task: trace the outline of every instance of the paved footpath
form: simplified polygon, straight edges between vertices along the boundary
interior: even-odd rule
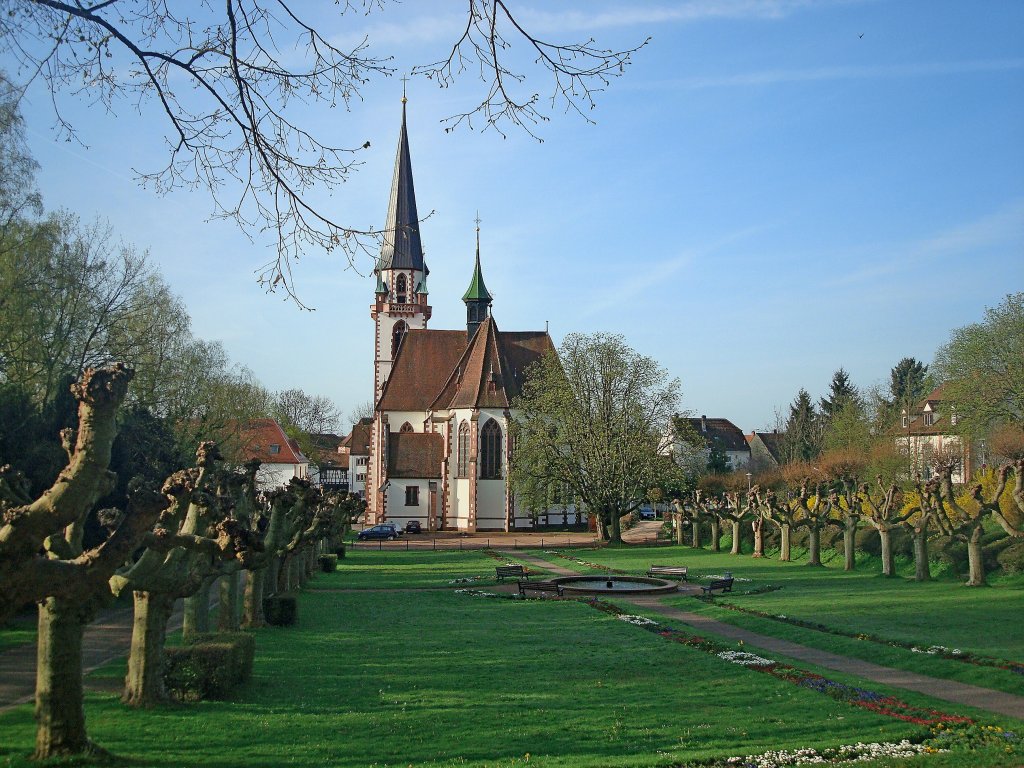
[[[130,645],[134,609],[130,605],[101,612],[97,620],[87,627],[83,636],[83,666],[86,674],[118,658],[127,655]],[[0,652],[0,712],[34,700],[36,664],[36,643],[29,643]],[[169,623],[168,631],[175,631],[181,628],[183,601],[179,600]],[[110,690],[109,681],[98,681],[92,685],[87,677],[85,681],[86,688],[97,687]]]
[[[955,681],[930,677],[899,669],[884,666],[752,632],[705,616],[664,605],[659,596],[651,595],[631,597],[617,594],[617,598],[685,624],[697,630],[729,640],[740,641],[764,651],[787,656],[804,662],[887,685],[917,692],[939,699],[1024,720],[1024,697]],[[537,556],[518,551],[505,551],[505,555],[534,565],[560,575],[579,575],[579,571],[574,571]]]

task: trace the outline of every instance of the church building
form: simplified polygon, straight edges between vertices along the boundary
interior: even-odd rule
[[[499,329],[491,313],[492,297],[485,284],[481,268],[479,226],[477,230],[476,255],[465,296],[466,326],[455,330],[429,330],[428,273],[422,250],[403,98],[402,122],[382,250],[377,264],[375,296],[369,311],[375,327],[374,394],[375,405],[366,486],[369,522],[392,521],[401,527],[415,519],[424,530],[505,531],[531,526],[528,510],[520,509],[509,484],[511,403],[520,392],[526,369],[543,355],[556,352],[547,331],[504,332]]]

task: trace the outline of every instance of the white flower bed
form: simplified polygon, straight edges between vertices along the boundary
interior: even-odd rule
[[[764,658],[752,653],[740,651],[724,651],[717,654],[718,657],[735,664],[746,666],[754,666],[769,665],[774,663],[772,660]]]
[[[834,749],[827,749],[820,752],[811,748],[788,751],[772,751],[759,755],[728,758],[726,765],[747,768],[780,768],[784,766],[793,766],[823,764],[838,765],[876,760],[883,758],[908,758],[927,752],[928,748],[922,744],[915,744],[905,740],[898,743],[860,743],[849,745],[844,745]]]
[[[480,590],[462,588],[453,591],[457,594],[461,594],[482,597],[498,597],[497,593],[488,592]]]
[[[942,653],[958,656],[964,653],[959,649],[950,649],[943,646],[934,645],[927,648],[912,647],[911,651],[915,653],[923,653],[931,655],[936,655]]]
[[[481,580],[483,578],[480,576],[473,576],[469,577],[465,577],[453,579],[448,582],[448,584],[463,584],[470,583]]]
[[[653,626],[658,624],[658,622],[645,617],[633,615],[618,615],[619,619],[638,626]]]

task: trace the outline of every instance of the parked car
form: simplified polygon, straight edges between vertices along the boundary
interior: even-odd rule
[[[409,534],[418,534],[422,533],[421,523],[416,520],[411,520],[407,522],[405,528],[405,532]]]
[[[638,511],[639,517],[642,520],[656,520],[656,514],[654,510],[649,507],[640,507]]]
[[[399,532],[393,523],[386,523],[376,525],[361,531],[357,534],[357,540],[394,540],[398,537]]]

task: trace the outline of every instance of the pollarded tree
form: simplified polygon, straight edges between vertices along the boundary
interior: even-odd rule
[[[161,191],[177,187],[206,187],[212,195],[215,216],[232,219],[253,236],[267,229],[277,234],[277,257],[264,267],[260,278],[269,289],[282,285],[292,296],[291,266],[304,249],[341,250],[351,262],[364,252],[373,255],[376,232],[339,221],[313,201],[312,194],[345,182],[369,144],[363,135],[346,146],[323,142],[286,107],[293,99],[328,108],[357,101],[373,77],[392,74],[389,56],[371,56],[366,38],[347,50],[335,45],[338,30],[319,29],[303,19],[297,4],[288,0],[228,0],[219,6],[200,2],[173,8],[164,0],[69,2],[62,0],[17,0],[7,3],[0,19],[0,43],[18,66],[12,78],[22,87],[38,78],[52,96],[59,135],[72,141],[79,136],[63,105],[63,95],[77,95],[113,113],[125,101],[134,109],[152,105],[164,123],[170,153],[166,166],[141,178]],[[467,69],[479,75],[486,93],[476,106],[452,118],[452,126],[476,120],[499,131],[508,123],[531,133],[556,104],[587,118],[595,93],[623,72],[636,48],[617,51],[598,47],[591,41],[554,45],[530,34],[502,0],[469,0],[465,27],[445,58],[413,70],[445,88]],[[543,99],[525,83],[521,62],[530,60],[554,80],[550,99]],[[531,53],[523,60],[510,50],[513,40]],[[347,2],[339,5],[341,17],[359,10]],[[383,2],[367,3],[366,12],[380,10]]]
[[[219,454],[214,443],[204,443],[197,450],[196,468],[175,473],[166,481],[163,491],[173,502],[155,529],[143,542],[148,546],[138,558],[110,578],[111,590],[116,594],[132,589],[135,615],[123,701],[132,706],[152,706],[165,700],[163,677],[163,658],[167,625],[176,599],[193,595],[211,573],[216,573],[219,562],[229,560],[243,563],[255,540],[248,530],[247,523],[232,516],[234,505],[224,492],[231,479],[219,464]]]
[[[5,510],[0,531],[0,617],[28,602],[39,601],[36,703],[37,738],[35,756],[41,759],[93,750],[87,736],[82,698],[82,632],[101,601],[110,595],[107,581],[115,569],[131,554],[144,534],[151,528],[165,506],[164,498],[137,488],[130,491],[127,515],[114,511],[101,515],[101,522],[111,533],[100,545],[87,550],[82,542],[86,520],[96,502],[113,487],[114,475],[107,469],[117,428],[116,413],[126,394],[131,370],[119,365],[97,370],[87,370],[72,391],[79,403],[79,422],[76,435],[69,429],[63,439],[70,460],[53,485],[36,500]]]
[[[511,477],[514,488],[529,487],[540,478],[563,484],[598,518],[602,536],[620,541],[619,519],[642,505],[648,488],[659,486],[665,465],[658,457],[667,446],[671,418],[677,407],[680,386],[655,361],[628,348],[621,336],[569,334],[557,354],[544,357],[529,369],[521,394],[512,405],[518,412],[512,426],[513,451]]]
[[[817,465],[829,484],[830,492],[833,496],[833,513],[842,524],[843,532],[844,570],[852,572],[856,568],[855,548],[857,531],[864,512],[861,488],[863,477],[868,465],[868,456],[860,451],[850,448],[828,451],[819,458]]]
[[[944,534],[965,541],[967,545],[969,576],[966,586],[983,586],[987,584],[982,546],[985,519],[990,515],[1007,534],[1015,538],[1024,538],[1024,458],[1018,458],[994,471],[989,470],[962,495],[958,495],[951,478],[959,465],[959,456],[954,452],[936,454],[931,461],[937,480],[929,485],[930,507],[938,527]],[[1016,475],[1013,488],[1007,488],[1010,473]]]

